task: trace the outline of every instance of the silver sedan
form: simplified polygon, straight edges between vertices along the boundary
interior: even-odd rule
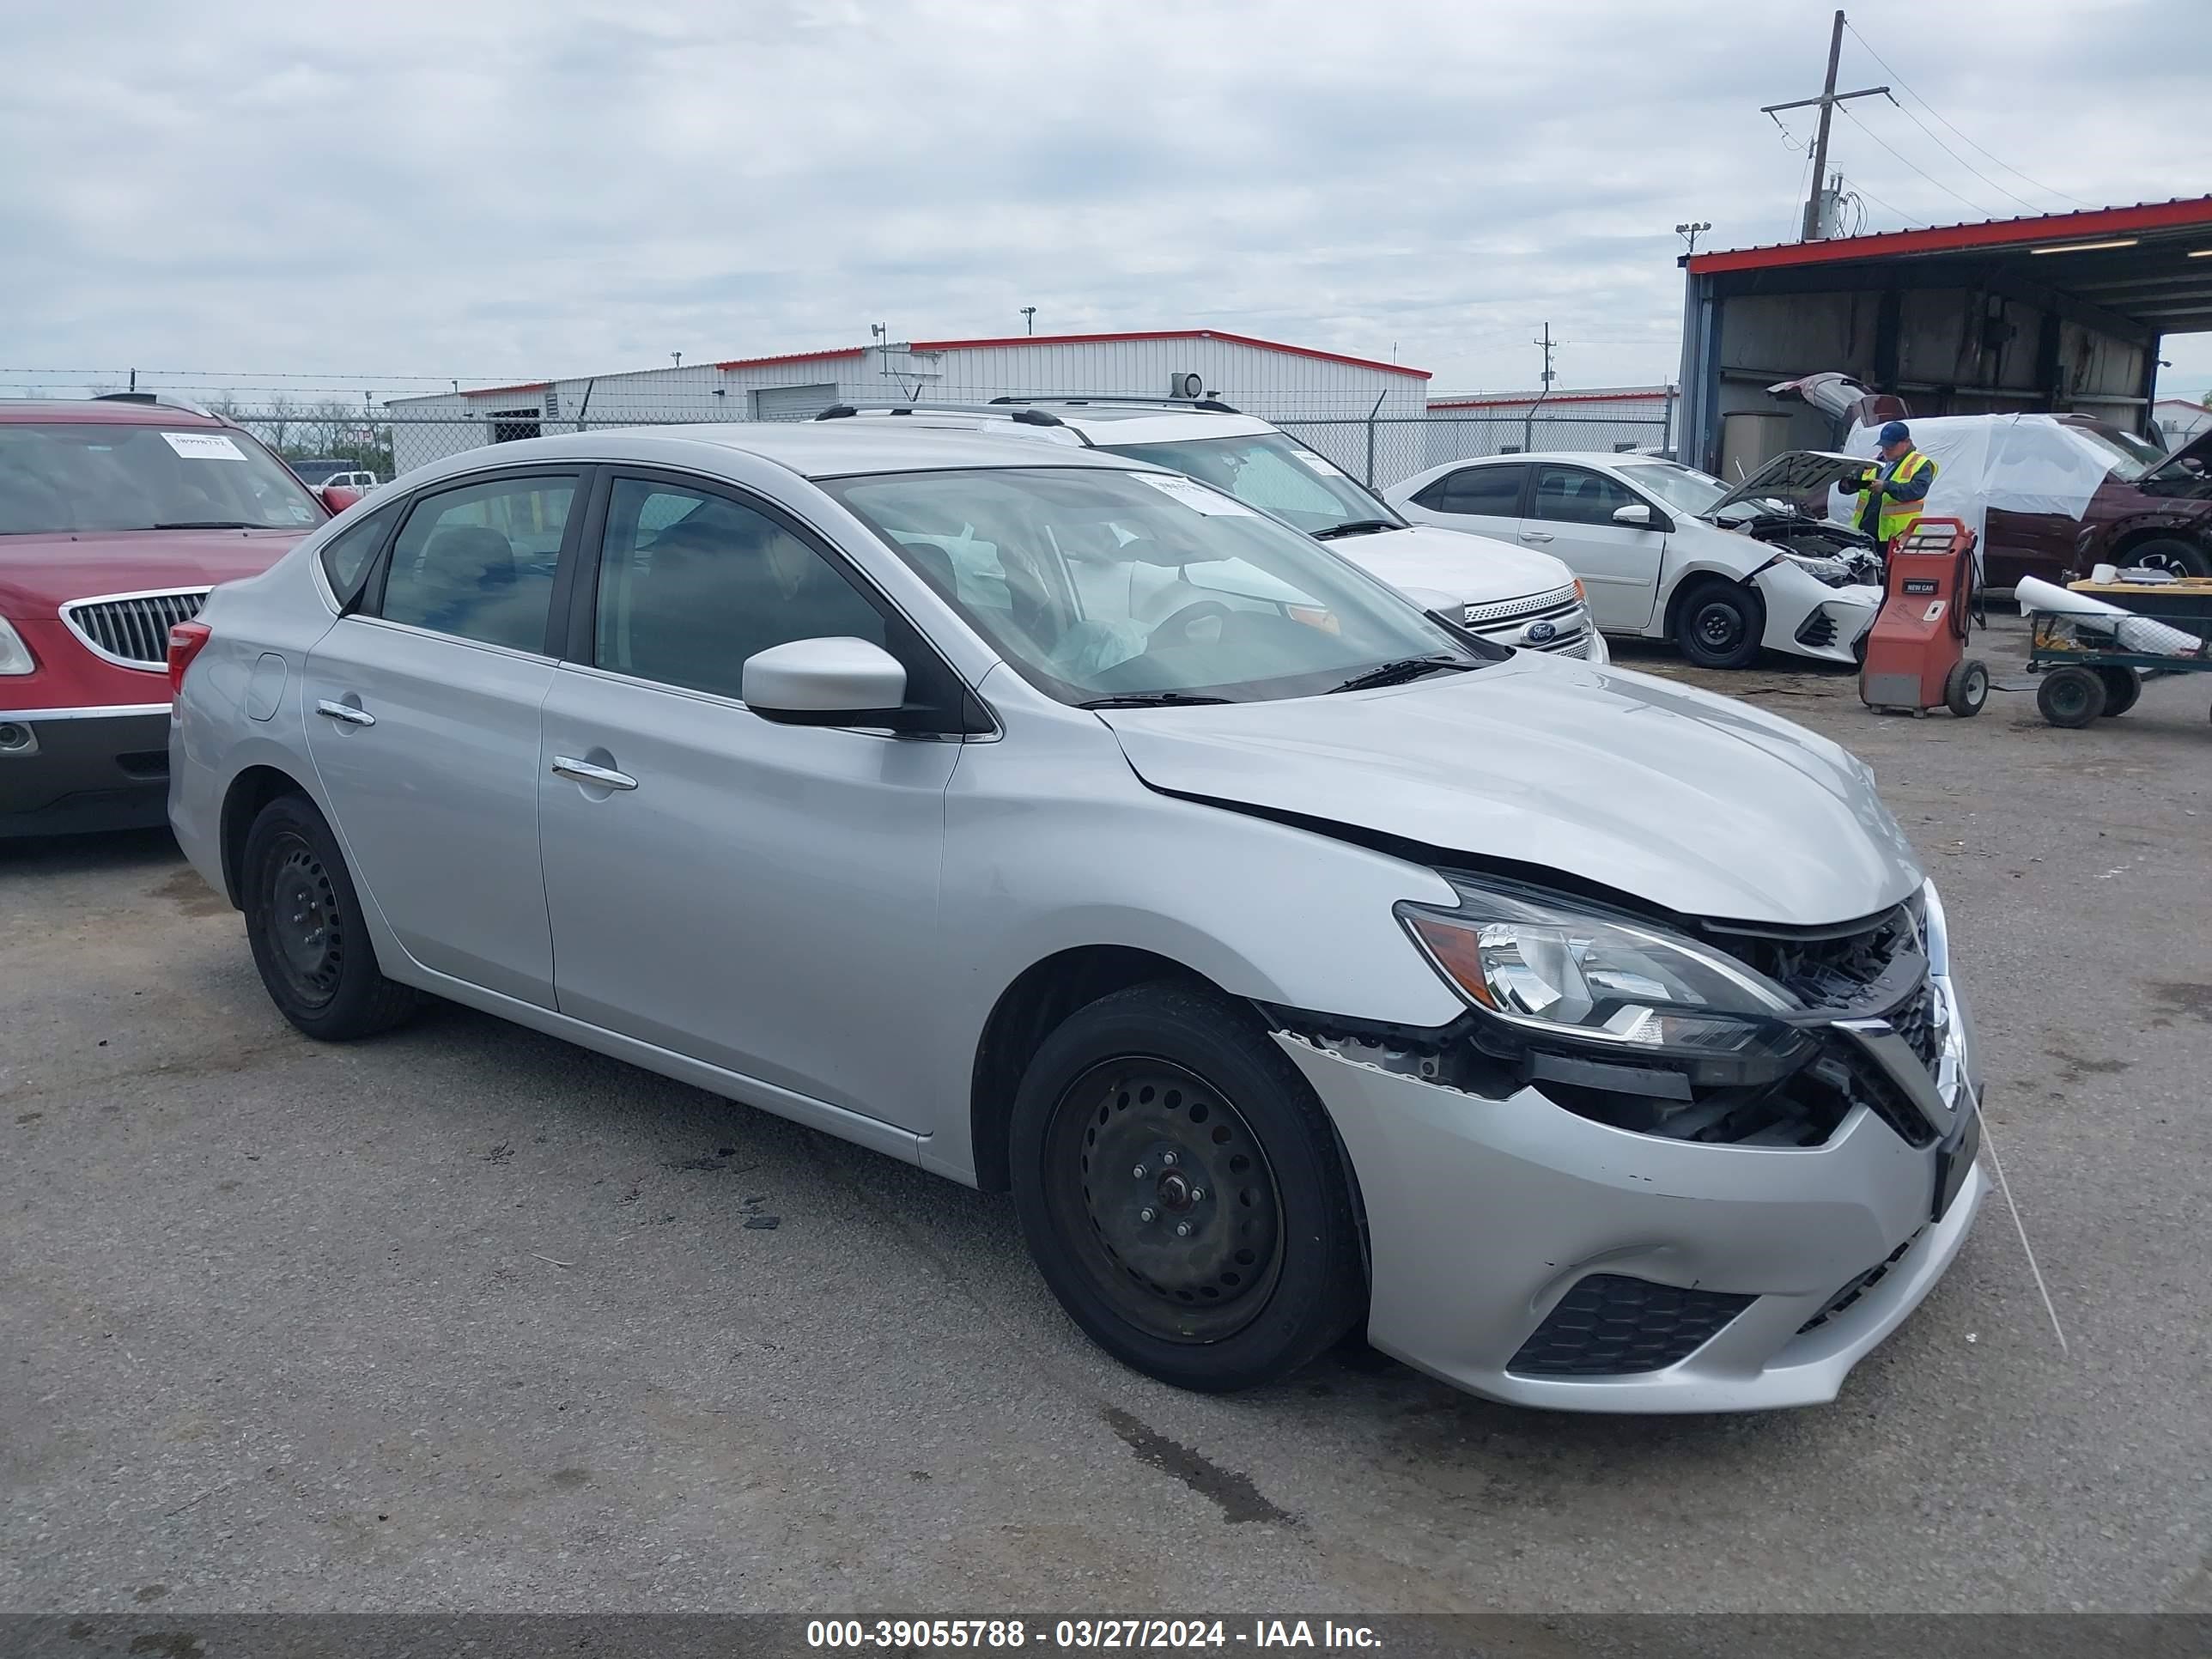
[[[1358,1327],[1377,1347],[1477,1393],[1542,1407],[1648,1413],[1817,1402],[1914,1308],[1955,1255],[1980,1202],[1975,1057],[1939,902],[1863,766],[1832,744],[1741,704],[1632,673],[1492,645],[1444,627],[1317,544],[1199,483],[1117,456],[962,433],[844,422],[590,433],[477,449],[386,485],[258,577],[223,586],[173,637],[172,823],[196,866],[244,911],[255,963],[276,1006],[311,1038],[356,1039],[399,1022],[427,994],[471,1005],[989,1189],[1011,1189],[1036,1265],[1074,1322],[1121,1360],[1171,1383],[1220,1390],[1280,1379]]]

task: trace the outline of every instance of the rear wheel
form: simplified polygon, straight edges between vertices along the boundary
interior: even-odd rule
[[[2165,571],[2177,577],[2202,577],[2212,575],[2212,558],[2199,544],[2178,537],[2165,537],[2148,539],[2130,549],[2124,560],[2128,568],[2144,568]]]
[[[2135,705],[2142,693],[2142,677],[2133,669],[2118,666],[2106,666],[2095,670],[2106,690],[2106,699],[2102,712],[2105,717],[2117,716],[2126,712]]]
[[[2067,666],[2054,670],[2045,676],[2037,695],[2038,708],[2048,722],[2059,727],[2077,728],[2093,724],[2103,712],[2107,696],[2105,684],[2096,672],[2086,667]]]
[[[1755,594],[1742,586],[1716,577],[1699,580],[1679,602],[1674,633],[1678,646],[1692,662],[1707,668],[1734,669],[1748,665],[1758,656],[1764,624],[1763,606]]]
[[[1358,1317],[1364,1301],[1358,1236],[1348,1182],[1325,1111],[1294,1067],[1240,1006],[1212,992],[1160,982],[1121,991],[1078,1011],[1044,1042],[1018,1092],[1010,1133],[1013,1190],[1026,1241],[1042,1275],[1074,1322],[1116,1358],[1165,1382],[1220,1392],[1273,1382],[1295,1372],[1343,1336]]]
[[[249,944],[264,985],[282,1013],[303,1033],[323,1040],[341,1041],[368,1036],[400,1023],[418,1006],[419,994],[382,975],[363,921],[362,907],[334,836],[314,805],[301,794],[286,794],[264,805],[248,832],[240,870]]]

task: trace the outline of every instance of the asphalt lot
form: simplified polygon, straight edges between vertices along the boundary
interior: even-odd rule
[[[2000,691],[1974,724],[1872,716],[1847,676],[1764,672],[1701,678],[1820,728],[1867,756],[1944,891],[1989,1060],[1989,1122],[2068,1335],[2061,1352],[2002,1205],[1992,1200],[1950,1278],[1829,1408],[1724,1419],[1603,1419],[1537,1414],[1469,1400],[1390,1363],[1349,1353],[1274,1391],[1219,1400],[1182,1395],[1118,1369],[1077,1335],[1027,1265],[1011,1204],[458,1008],[363,1046],[317,1048],[279,1020],[251,969],[239,920],[155,834],[0,848],[0,1607],[23,1611],[317,1609],[929,1611],[2212,1609],[2212,1414],[2206,1412],[2212,1032],[2212,678],[2154,683],[2135,713],[2082,732],[2046,728],[2026,692]],[[2001,683],[2025,686],[2017,622],[1997,635]],[[1637,665],[1682,673],[1664,653],[1622,653]]]

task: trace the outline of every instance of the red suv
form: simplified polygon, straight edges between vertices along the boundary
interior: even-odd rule
[[[299,539],[354,499],[349,491],[313,492],[247,431],[193,406],[157,402],[150,394],[121,394],[88,401],[0,401],[0,837],[161,824],[166,821],[170,688],[165,659],[170,625],[195,616],[213,585],[263,571]]]

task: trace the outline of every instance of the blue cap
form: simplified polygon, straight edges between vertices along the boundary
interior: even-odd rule
[[[1880,443],[1884,447],[1895,443],[1911,441],[1909,428],[1905,423],[1900,421],[1890,421],[1881,428]]]

